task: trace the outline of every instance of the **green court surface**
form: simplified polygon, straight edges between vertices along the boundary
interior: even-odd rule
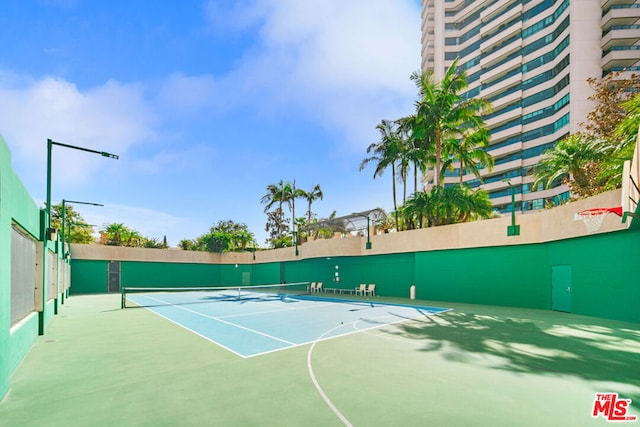
[[[633,400],[627,414],[640,416],[640,325],[549,311],[419,301],[410,302],[454,308],[450,312],[244,359],[144,309],[119,310],[119,294],[70,297],[51,323],[47,336],[41,336],[11,377],[11,390],[0,408],[0,426],[469,426],[574,426],[611,425],[602,415],[592,418],[595,393],[617,393],[622,398]]]

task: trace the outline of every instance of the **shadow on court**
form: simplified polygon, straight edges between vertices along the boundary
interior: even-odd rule
[[[626,324],[553,312],[530,312],[530,318],[453,311],[436,317],[431,317],[398,327],[403,337],[415,340],[424,340],[429,343],[420,349],[424,352],[440,351],[446,343],[462,351],[444,354],[452,362],[466,363],[469,354],[478,354],[503,362],[493,365],[491,369],[506,370],[519,373],[574,376],[589,381],[632,386],[619,391],[622,396],[633,399],[632,405],[636,410],[640,409],[640,342],[638,325]],[[602,393],[618,391],[602,389]],[[624,391],[633,389],[637,392]]]
[[[47,335],[39,337],[11,378],[11,390],[0,406],[0,426],[209,426],[343,426],[312,384],[309,374],[309,362],[325,394],[354,426],[440,426],[579,427],[610,424],[604,419],[590,416],[595,392],[615,392],[634,401],[631,413],[638,416],[640,399],[640,325],[545,311],[422,301],[422,305],[452,307],[453,311],[393,325],[386,325],[320,342],[312,350],[310,344],[246,359],[146,310],[119,310],[119,294],[71,297],[52,321]],[[368,319],[374,327],[377,319]]]

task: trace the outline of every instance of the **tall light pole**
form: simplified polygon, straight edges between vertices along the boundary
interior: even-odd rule
[[[62,219],[61,223],[62,245],[62,255],[66,260],[65,243],[65,224],[66,212],[65,205],[66,203],[81,204],[87,205],[98,206],[103,207],[104,205],[96,203],[68,200],[62,199]],[[69,251],[70,249],[70,228],[69,230]]]
[[[507,179],[508,180],[504,180],[508,185],[511,191],[511,224],[508,228],[507,233],[508,236],[513,236],[520,235],[520,225],[516,225],[515,220],[515,187],[511,183],[511,181]]]
[[[39,321],[39,334],[43,336],[45,327],[45,311],[47,299],[48,277],[48,241],[54,234],[50,232],[51,224],[51,180],[52,158],[52,149],[54,145],[67,148],[98,154],[104,157],[115,159],[119,159],[119,156],[107,152],[94,150],[82,147],[62,143],[47,139],[47,167],[46,200],[44,226],[45,236],[43,239],[43,271],[42,294],[42,305],[41,309],[38,313]]]
[[[69,148],[92,153],[99,154],[104,157],[115,159],[119,159],[119,156],[106,152],[89,149],[82,147],[65,144],[48,139],[47,140],[47,178],[46,201],[46,208],[47,218],[46,220],[47,228],[50,227],[51,203],[51,179],[52,149],[53,145]]]
[[[367,236],[366,249],[368,250],[372,248],[372,245],[370,239],[370,219],[369,215],[365,215],[361,213],[353,213],[353,215],[363,217],[367,219]]]

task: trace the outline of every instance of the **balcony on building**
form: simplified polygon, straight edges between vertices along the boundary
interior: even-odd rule
[[[480,64],[482,68],[488,68],[494,65],[505,58],[510,54],[521,49],[522,47],[522,39],[516,38],[511,42],[492,51],[481,58]]]
[[[497,143],[491,146],[487,149],[488,153],[496,159],[498,159],[505,156],[523,150],[523,144],[521,141],[517,141],[507,144],[501,145],[501,143]],[[492,138],[493,141],[493,135]]]
[[[485,87],[484,86],[479,95],[483,98],[487,99],[498,95],[503,92],[506,92],[514,86],[521,84],[521,74],[519,73],[504,80],[491,85]]]
[[[635,45],[631,46],[621,46],[613,47],[611,50],[603,52],[603,56],[601,60],[601,68],[605,69],[633,67],[640,62],[640,45]]]
[[[481,20],[483,24],[481,33],[486,34],[491,34],[495,32],[501,33],[502,29],[500,27],[506,23],[510,22],[514,18],[522,14],[523,8],[522,4],[518,1],[513,1],[511,2],[496,2],[494,6],[490,7],[481,13]]]

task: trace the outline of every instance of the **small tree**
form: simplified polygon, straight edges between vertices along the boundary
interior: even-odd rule
[[[213,231],[203,237],[205,244],[206,249],[208,252],[221,253],[229,250],[230,245],[231,241],[231,236],[227,233],[222,232],[218,231]]]
[[[283,210],[279,207],[271,211],[267,212],[267,222],[264,229],[269,233],[269,237],[266,241],[267,244],[271,244],[275,248],[286,246],[287,238],[287,234],[289,231],[289,227],[287,219],[285,218]]]
[[[82,225],[86,223],[83,217],[79,213],[75,211],[71,205],[65,203],[65,220],[68,224],[65,224],[65,234],[71,233],[71,242],[74,243],[89,244],[94,242],[93,232],[94,233],[93,226]],[[51,221],[52,227],[62,231],[62,204],[58,204],[56,205],[52,205],[51,216]],[[61,236],[67,242],[67,236]],[[71,223],[71,229],[68,228]]]
[[[590,100],[595,102],[595,106],[591,112],[587,115],[587,120],[583,125],[588,135],[595,139],[604,140],[610,140],[619,124],[626,116],[628,112],[628,106],[624,103],[629,100],[640,91],[640,75],[632,74],[627,78],[621,78],[622,74],[619,72],[613,72],[601,79],[591,78],[587,79],[587,83],[593,88],[594,94],[589,97]]]

